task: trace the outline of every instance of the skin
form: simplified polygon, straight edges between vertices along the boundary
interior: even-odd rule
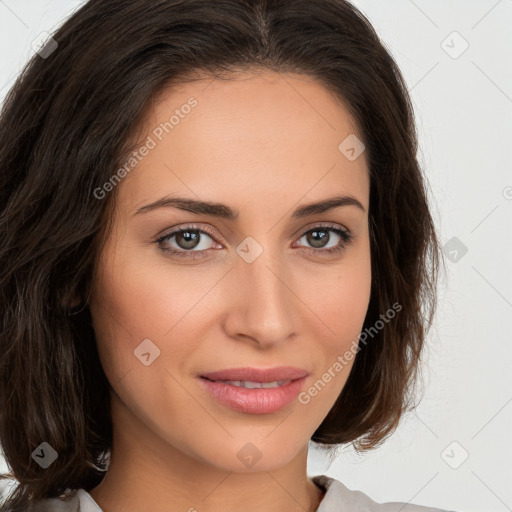
[[[142,141],[192,96],[199,102],[117,186],[114,228],[100,255],[90,303],[101,361],[112,388],[113,447],[110,466],[104,480],[89,493],[105,512],[175,511],[228,512],[316,511],[323,495],[306,473],[308,442],[333,405],[346,382],[353,359],[306,405],[296,401],[272,414],[252,414],[235,411],[215,401],[200,385],[198,374],[244,365],[261,368],[291,365],[309,370],[305,391],[359,338],[370,297],[371,272],[368,224],[369,178],[365,154],[350,162],[337,147],[349,134],[360,134],[344,105],[321,85],[307,76],[268,72],[239,74],[231,80],[202,79],[174,86],[155,99],[141,127]],[[236,221],[167,207],[135,215],[137,209],[169,194],[227,204],[241,213]],[[174,236],[162,245],[184,251],[206,250],[207,256],[195,260],[166,255],[155,242],[159,237],[192,223],[195,229],[211,228],[216,237],[203,234],[197,249]],[[323,245],[303,235],[320,223],[330,223],[353,234],[353,242],[339,253],[322,255]],[[349,195],[359,200],[365,210],[348,205],[299,219],[290,218],[295,207],[337,195]],[[264,249],[261,255],[249,264],[235,250],[250,235]],[[160,356],[146,367],[133,352],[147,338],[159,348]],[[250,441],[262,456],[251,468],[242,464],[236,453]],[[327,249],[344,241],[334,232],[328,231]]]

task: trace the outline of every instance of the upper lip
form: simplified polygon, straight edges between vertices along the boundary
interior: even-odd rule
[[[309,371],[302,369],[288,366],[286,367],[278,367],[265,369],[261,369],[249,367],[233,368],[212,372],[202,374],[199,376],[214,380],[244,381],[261,382],[271,382],[283,380],[295,380],[307,376]]]

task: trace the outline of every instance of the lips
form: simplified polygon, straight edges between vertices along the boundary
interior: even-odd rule
[[[227,369],[218,371],[201,374],[200,377],[213,381],[245,381],[265,383],[277,381],[284,381],[300,379],[308,375],[308,371],[300,368],[286,366],[267,369],[262,369],[247,367]]]
[[[307,370],[291,367],[279,367],[268,369],[246,368],[236,368],[206,373],[199,376],[198,380],[201,386],[209,395],[222,405],[236,411],[249,414],[271,414],[291,405],[304,386],[309,374]]]

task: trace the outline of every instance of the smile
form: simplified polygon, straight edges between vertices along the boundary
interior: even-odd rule
[[[292,380],[283,380],[268,382],[244,381],[231,381],[228,380],[224,381],[211,381],[214,382],[222,382],[229,385],[251,389],[265,388],[265,389],[281,387],[281,386],[289,384]]]

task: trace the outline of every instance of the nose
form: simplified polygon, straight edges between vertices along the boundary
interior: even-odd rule
[[[264,250],[259,257],[250,264],[242,258],[237,259],[228,279],[226,294],[229,298],[226,304],[225,330],[231,338],[241,340],[248,340],[262,348],[267,348],[284,343],[299,331],[299,311],[301,302],[294,289],[293,276],[283,260],[272,256]]]

